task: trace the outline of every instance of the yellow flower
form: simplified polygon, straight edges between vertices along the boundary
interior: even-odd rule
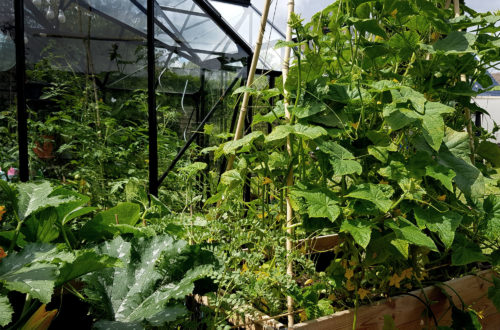
[[[399,276],[397,273],[396,273],[391,276],[389,283],[390,286],[395,286],[396,288],[400,288],[400,281],[405,278]]]
[[[406,278],[411,279],[413,271],[413,268],[411,267],[402,271],[401,276],[402,278]]]
[[[306,280],[304,284],[305,286],[309,285],[313,283],[313,280],[311,279],[307,279],[309,280]]]
[[[395,9],[389,14],[393,17],[395,17],[398,12],[398,11],[399,10]]]
[[[352,269],[346,269],[345,276],[348,280],[351,279],[354,275],[354,270]]]
[[[2,219],[3,214],[7,213],[6,212],[6,210],[5,206],[0,206],[0,222]]]
[[[272,181],[270,178],[266,177],[264,177],[263,182],[262,184],[265,185],[273,182]]]
[[[306,321],[307,321],[308,317],[307,319],[307,315],[305,311],[301,311],[299,314],[301,322]]]
[[[440,195],[442,196],[438,196],[437,199],[440,201],[445,201],[446,199],[446,195]]]
[[[435,32],[434,31],[431,35],[431,41],[437,41],[439,39],[440,35],[439,33]]]
[[[268,213],[266,212],[262,213],[258,213],[257,216],[259,219],[263,219],[263,218],[267,217]]]
[[[242,269],[240,273],[242,274],[243,273],[247,271],[248,269],[247,263],[245,263],[242,265]]]
[[[346,289],[349,291],[354,291],[355,289],[355,287],[353,283],[349,280],[346,283]]]
[[[46,306],[44,303],[30,318],[26,323],[20,330],[47,330],[58,311],[57,309],[50,311],[46,312]]]
[[[361,299],[365,299],[365,297],[371,292],[368,290],[363,288],[359,288],[357,292],[360,298]]]
[[[354,129],[358,129],[359,123],[360,122],[355,122],[357,123],[351,123],[351,125]]]
[[[376,105],[379,105],[383,103],[380,101],[375,102],[378,104]]]
[[[477,311],[476,314],[479,318],[479,319],[483,319],[484,317],[484,310],[479,310],[481,311]]]
[[[399,83],[399,81],[398,80],[394,78],[392,81],[395,83]]]

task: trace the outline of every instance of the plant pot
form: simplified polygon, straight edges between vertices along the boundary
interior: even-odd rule
[[[40,159],[44,160],[49,159],[53,159],[54,157],[53,153],[54,147],[53,143],[54,137],[55,136],[42,135],[43,140],[43,144],[37,141],[35,143],[36,147],[32,149],[34,150],[33,151],[39,158]]]

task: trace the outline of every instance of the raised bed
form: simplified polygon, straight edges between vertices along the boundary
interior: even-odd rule
[[[388,315],[392,318],[397,329],[411,330],[436,328],[435,323],[423,302],[416,298],[415,295],[424,301],[432,301],[431,309],[440,326],[451,325],[451,310],[449,301],[442,291],[444,289],[458,308],[462,307],[461,298],[467,306],[481,313],[483,317],[480,321],[485,330],[495,330],[500,329],[500,314],[487,296],[488,289],[492,284],[493,270],[480,271],[477,275],[469,275],[448,281],[438,287],[434,286],[427,287],[423,290],[415,290],[406,295],[402,295],[378,301],[372,304],[359,307],[356,316],[356,328],[361,330],[382,329],[384,325],[384,316]],[[318,330],[351,330],[355,314],[354,310],[350,309],[312,320],[297,324],[287,329]],[[234,317],[228,321],[242,328],[253,330],[270,329],[286,329],[285,325],[277,321],[280,316],[270,317],[259,311],[249,308],[250,312]],[[320,253],[331,250],[342,241],[338,234],[335,234],[299,240],[296,247],[307,254]],[[197,297],[198,302],[209,306],[206,297]]]
[[[384,325],[384,316],[388,315],[393,319],[397,329],[413,330],[420,329],[429,329],[436,328],[433,319],[426,310],[426,306],[414,296],[432,301],[431,309],[440,325],[451,325],[451,311],[448,299],[437,286],[424,288],[424,294],[421,289],[409,293],[415,296],[403,295],[380,301],[372,304],[359,307],[357,313],[356,329],[382,329]],[[466,305],[482,313],[483,317],[480,321],[484,329],[500,330],[500,314],[496,309],[491,301],[487,297],[488,288],[492,285],[490,282],[494,273],[491,269],[479,273],[448,281],[442,286],[451,297],[458,308],[462,307],[459,295]],[[291,329],[314,330],[335,330],[352,329],[354,318],[354,310],[346,310],[327,316],[294,325]],[[274,326],[268,323],[265,329],[283,329],[284,325]],[[256,329],[253,325],[246,329]]]

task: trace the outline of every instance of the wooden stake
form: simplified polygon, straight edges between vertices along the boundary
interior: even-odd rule
[[[266,0],[262,14],[260,27],[258,37],[249,72],[246,86],[250,87],[253,85],[255,74],[256,69],[259,58],[266,26],[271,0]],[[244,123],[246,117],[247,109],[250,97],[249,92],[245,91],[243,97],[239,114],[239,116],[235,133],[234,140],[235,141],[239,140],[243,135]],[[228,160],[226,171],[232,170],[234,163],[235,155],[231,155]]]
[[[293,244],[291,238],[293,234],[293,210],[289,196],[290,188],[293,184],[293,166],[290,166],[289,172],[287,176],[286,184],[287,188],[285,193],[286,205],[286,223],[288,236],[286,242],[286,246],[287,254],[289,259],[287,263],[287,275],[293,277],[293,265],[292,256]],[[291,120],[291,115],[288,109],[290,101],[289,98],[290,96],[285,87],[289,71],[289,66],[291,51],[291,49],[288,45],[285,49],[285,54],[282,71],[283,79],[284,99],[285,117],[288,122]],[[292,29],[290,23],[291,17],[294,10],[294,0],[288,0],[288,15],[286,35],[286,42],[292,42]],[[287,296],[288,326],[290,327],[294,325],[293,303],[293,299],[291,296]],[[291,137],[290,134],[287,138],[287,142],[286,147],[291,159],[292,156]]]
[[[475,154],[474,137],[472,129],[472,123],[470,110],[467,106],[465,109],[465,117],[467,124],[466,128],[469,138],[470,158],[473,165],[475,164]],[[460,15],[460,9],[459,0],[453,0],[455,17],[461,16]],[[467,79],[466,77],[463,73],[461,76],[461,81],[466,81]]]

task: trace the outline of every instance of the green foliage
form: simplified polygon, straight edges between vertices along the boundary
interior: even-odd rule
[[[488,298],[491,299],[497,310],[500,311],[500,279],[497,277],[493,277],[493,286],[491,286],[488,290]]]
[[[118,237],[97,247],[99,254],[107,254],[119,258],[125,266],[124,268],[115,268],[98,271],[83,278],[86,284],[85,293],[98,308],[102,309],[106,318],[111,321],[97,321],[96,328],[102,328],[109,327],[113,329],[132,327],[136,329],[143,329],[145,324],[160,326],[168,322],[173,321],[187,312],[181,301],[193,291],[195,281],[207,275],[211,269],[210,258],[193,263],[196,257],[195,250],[183,241],[175,241],[171,236],[157,236],[150,239],[134,239],[130,243]]]
[[[245,228],[276,224],[276,230],[292,228],[284,222],[287,198],[294,211],[294,234],[285,236],[294,241],[322,234],[339,233],[341,243],[332,252],[336,255],[325,273],[305,274],[298,255],[288,257],[295,261],[293,280],[300,288],[286,284],[289,294],[295,297],[296,308],[304,308],[307,319],[329,312],[329,307],[343,308],[357,304],[360,300],[401,291],[403,287],[411,288],[420,285],[425,276],[439,280],[473,270],[479,263],[498,262],[500,218],[497,214],[499,188],[497,172],[499,149],[490,139],[490,134],[475,126],[465,114],[472,111],[484,111],[470,102],[479,92],[472,89],[476,82],[488,87],[491,83],[486,70],[500,60],[498,49],[499,16],[475,13],[462,5],[463,15],[455,19],[452,9],[443,9],[443,3],[433,0],[405,1],[380,0],[368,2],[349,0],[335,2],[316,15],[304,27],[297,17],[292,18],[294,43],[278,42],[276,48],[291,46],[295,56],[284,86],[277,85],[288,103],[289,118],[284,117],[284,102],[264,108],[253,120],[253,131],[238,142],[230,142],[214,148],[216,157],[235,155],[235,168],[223,174],[216,194],[209,201],[218,205],[217,214],[225,214],[224,222],[250,218]],[[231,294],[248,293],[247,268],[260,273],[278,263],[276,246],[271,246],[259,265],[249,266],[246,253],[227,265],[236,286]],[[251,254],[263,249],[263,242],[251,242],[217,235],[215,239],[234,249],[244,246]],[[478,318],[464,310],[456,310],[454,316],[474,325]],[[274,297],[265,296],[265,307],[272,305],[283,292],[278,288]],[[245,185],[250,187],[250,193],[244,201],[241,191]],[[250,93],[257,98],[265,94],[253,88]],[[439,270],[450,261],[446,273]],[[309,287],[305,278],[315,279]],[[261,123],[271,124],[267,131]],[[287,188],[290,177],[294,184]],[[327,302],[331,294],[337,298]]]
[[[0,326],[4,327],[5,326],[9,324],[12,320],[12,314],[15,312],[10,304],[8,297],[2,294],[1,296],[0,294]]]
[[[114,258],[104,255],[99,255],[90,251],[78,251],[74,254],[57,248],[56,246],[42,243],[30,243],[21,252],[13,252],[3,259],[0,265],[0,281],[6,289],[28,294],[44,303],[50,303],[54,287],[67,282],[89,272],[108,267],[113,267],[121,264]]]

